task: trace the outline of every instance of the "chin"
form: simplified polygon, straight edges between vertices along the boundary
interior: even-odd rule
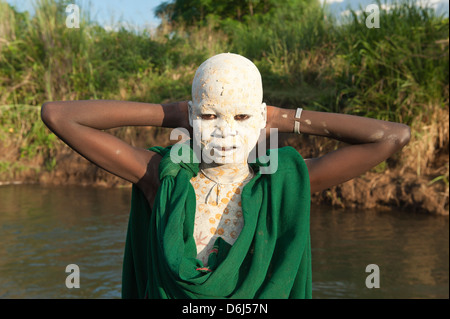
[[[213,159],[213,162],[217,164],[237,164],[246,163],[246,160],[241,160],[241,161],[228,158],[224,157],[217,157]]]

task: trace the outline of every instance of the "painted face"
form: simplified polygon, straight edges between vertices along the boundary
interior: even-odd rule
[[[192,100],[190,104],[190,120],[194,130],[194,140],[201,149],[203,160],[220,164],[233,163],[243,163],[247,161],[250,152],[256,144],[262,130],[266,124],[266,110],[265,105],[262,101],[262,85],[261,76],[255,65],[249,60],[239,55],[227,53],[217,55],[205,61],[197,70],[192,87]]]

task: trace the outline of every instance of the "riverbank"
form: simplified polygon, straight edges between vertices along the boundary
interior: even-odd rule
[[[318,0],[302,0],[275,2],[271,10],[237,19],[212,14],[194,24],[165,18],[156,30],[131,31],[120,27],[107,30],[90,20],[88,14],[81,13],[80,28],[66,28],[66,3],[61,0],[36,1],[35,15],[19,12],[4,1],[0,0],[0,183],[25,183],[94,185],[102,187],[129,187],[126,183],[91,164],[72,151],[45,127],[40,118],[40,107],[45,101],[103,99],[163,103],[190,99],[191,84],[196,68],[207,58],[220,52],[231,52],[243,55],[255,62],[262,75],[265,101],[268,105],[294,109],[298,107],[315,111],[350,114],[403,123],[411,127],[412,135],[410,143],[400,152],[360,177],[313,196],[313,202],[336,206],[365,208],[395,206],[411,211],[448,215],[449,176],[449,18],[437,15],[431,8],[417,7],[414,0],[403,0],[387,10],[379,0],[381,28],[367,28],[367,11],[360,15],[353,11],[346,23],[340,24],[330,18]],[[114,134],[131,144],[142,147],[168,144],[168,132],[162,129],[128,127],[114,130]],[[305,157],[317,157],[339,146],[334,141],[301,135],[280,137],[279,146],[292,145]]]
[[[414,161],[417,139],[413,137],[411,143],[394,156],[363,175],[350,181],[313,195],[312,204],[326,205],[333,207],[365,209],[379,209],[395,207],[410,212],[418,212],[439,215],[448,215],[449,210],[448,163],[448,143],[434,152],[436,156],[424,167],[418,169],[418,163]],[[17,142],[10,141],[7,148],[0,147],[0,164],[0,185],[15,183],[38,183],[44,185],[75,185],[105,187],[130,187],[131,184],[95,166],[58,140],[51,152],[53,157],[49,159],[43,151],[32,158],[18,158]],[[341,146],[338,142],[328,140],[324,138],[303,135],[299,136],[291,134],[280,134],[279,141],[279,147],[292,146],[305,158],[319,156]],[[150,127],[138,128],[111,129],[111,133],[138,147],[148,147],[154,145],[166,146],[170,144],[169,138],[170,130]]]

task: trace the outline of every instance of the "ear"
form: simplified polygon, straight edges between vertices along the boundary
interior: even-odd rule
[[[192,128],[193,126],[193,119],[192,108],[193,110],[192,105],[192,101],[189,101],[188,104],[188,111],[189,123]]]

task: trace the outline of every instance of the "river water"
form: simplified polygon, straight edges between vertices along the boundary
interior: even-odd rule
[[[82,187],[44,187],[37,185],[9,185],[0,187],[0,298],[120,298],[123,252],[127,228],[130,197],[130,189],[113,189]],[[367,211],[333,209],[326,207],[312,207],[311,214],[312,265],[313,271],[313,298],[449,298],[449,217],[432,216],[401,211]],[[65,270],[68,264],[77,264],[80,272],[80,288],[66,288],[66,278],[71,274]],[[376,282],[373,278],[378,272],[379,288],[368,288],[365,281]],[[379,270],[365,270],[369,264],[376,264]]]

